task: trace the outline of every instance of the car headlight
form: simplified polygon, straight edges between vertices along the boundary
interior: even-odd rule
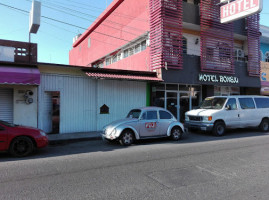
[[[40,131],[40,134],[43,136],[47,136],[45,132],[44,131]]]
[[[212,116],[204,116],[203,119],[203,121],[212,121],[213,117],[212,119]]]
[[[115,128],[111,131],[110,136],[117,134],[116,133],[116,129]]]
[[[185,121],[189,121],[189,118],[186,114],[185,117]]]

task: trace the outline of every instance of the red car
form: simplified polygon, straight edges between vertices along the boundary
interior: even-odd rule
[[[33,152],[36,148],[40,148],[45,147],[48,145],[48,138],[45,132],[36,128],[28,127],[27,127],[16,125],[3,121],[0,120],[0,151],[6,151],[10,152],[13,156],[20,157],[26,156]]]

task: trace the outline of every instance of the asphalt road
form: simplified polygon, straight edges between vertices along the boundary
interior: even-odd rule
[[[13,158],[6,154],[0,154],[0,199],[48,199],[52,200],[59,199],[140,199],[196,199],[200,200],[233,199],[238,200],[269,199],[269,133],[262,133],[255,130],[230,131],[226,136],[220,138],[200,133],[192,133],[185,135],[181,141],[174,142],[167,139],[144,141],[128,147],[122,147],[117,144],[109,144],[102,141],[91,141],[68,144],[57,146],[50,146],[46,149],[40,150],[30,157],[21,159]]]

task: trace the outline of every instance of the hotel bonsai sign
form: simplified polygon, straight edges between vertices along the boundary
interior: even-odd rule
[[[221,7],[220,13],[221,23],[226,23],[234,21],[239,19],[244,18],[251,15],[261,12],[262,8],[262,0],[238,0],[232,1],[230,4],[230,0],[220,0],[220,3],[229,3],[222,6]]]
[[[226,83],[237,84],[239,83],[239,79],[238,78],[233,76],[219,75],[200,74],[198,75],[198,79],[200,82],[204,82],[221,83]]]

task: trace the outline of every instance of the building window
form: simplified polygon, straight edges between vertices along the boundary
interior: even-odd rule
[[[230,49],[231,49],[228,44],[224,43],[220,43],[219,46],[219,57],[221,62],[228,62],[230,59],[230,54],[231,56]]]
[[[214,48],[208,47],[207,46],[206,53],[206,57],[207,61],[213,61],[214,53]]]
[[[112,57],[112,63],[118,62],[117,61],[117,55],[116,55]]]
[[[124,53],[123,57],[125,58],[128,57],[128,49],[126,50],[124,50],[123,55]]]
[[[136,44],[138,45],[135,45],[135,53],[137,53],[141,51],[141,47],[140,44]]]
[[[130,56],[134,54],[134,50],[132,46],[129,50],[129,56]]]
[[[182,37],[182,44],[183,54],[187,54],[187,39],[184,37]]]
[[[118,53],[117,56],[117,61],[121,60],[121,53]]]
[[[111,64],[111,58],[106,58],[106,66],[107,66]]]
[[[141,42],[141,51],[145,50],[146,48],[146,40],[145,40]]]

